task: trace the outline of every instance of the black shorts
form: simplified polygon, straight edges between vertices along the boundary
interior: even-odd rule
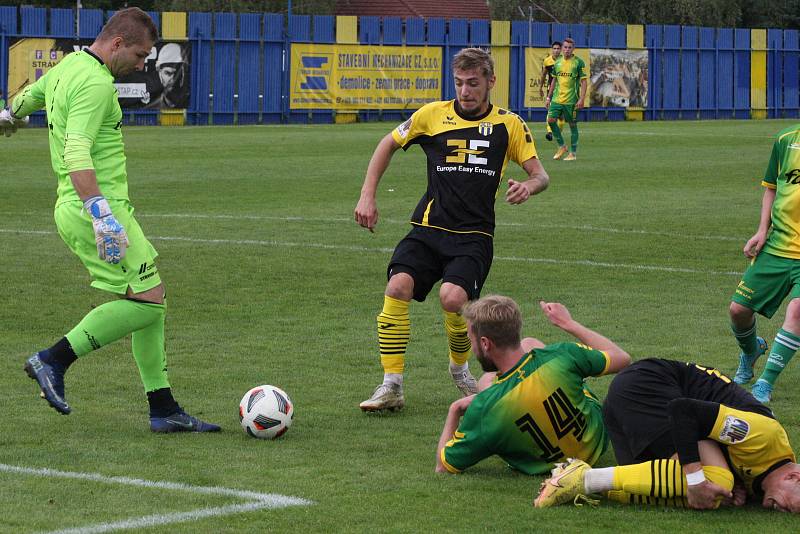
[[[387,279],[398,273],[408,273],[414,280],[414,299],[423,302],[436,282],[440,280],[458,285],[465,290],[470,300],[477,299],[490,270],[493,256],[493,241],[491,237],[481,234],[459,234],[431,228],[415,226],[398,244],[390,261],[387,271]]]
[[[771,416],[770,410],[753,398],[751,394],[728,379],[719,377],[714,369],[704,370],[693,364],[661,359],[645,359],[636,362],[616,375],[610,385],[603,407],[603,417],[619,465],[635,464],[654,459],[669,458],[676,452],[670,432],[667,408],[669,401],[678,398],[688,398],[719,403],[737,409]]]

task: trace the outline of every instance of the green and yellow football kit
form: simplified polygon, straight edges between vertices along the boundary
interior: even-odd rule
[[[575,153],[578,145],[579,135],[577,124],[577,114],[575,106],[580,96],[581,80],[587,79],[589,75],[584,60],[574,54],[568,58],[562,55],[555,62],[553,69],[553,75],[555,79],[555,84],[547,116],[550,124],[559,146],[565,146],[560,127],[551,120],[562,117],[570,124],[571,136],[571,143],[570,152]]]
[[[466,411],[454,436],[441,451],[442,464],[451,472],[459,472],[492,455],[498,455],[513,468],[527,474],[541,474],[549,472],[555,463],[570,457],[579,458],[593,465],[607,448],[608,439],[603,422],[600,403],[583,382],[586,377],[603,375],[607,370],[610,361],[607,353],[576,343],[558,343],[530,351],[511,370],[497,377],[494,384],[477,395]]]
[[[786,298],[800,298],[800,222],[800,125],[795,125],[779,132],[774,142],[770,159],[761,185],[775,192],[770,218],[771,228],[765,245],[745,272],[731,300],[767,317],[772,317]],[[759,379],[767,382],[770,388],[800,347],[800,335],[781,328],[776,336],[763,372]],[[743,357],[753,360],[759,355],[755,324],[742,332],[732,328]]]

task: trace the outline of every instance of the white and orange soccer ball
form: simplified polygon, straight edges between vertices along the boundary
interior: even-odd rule
[[[293,405],[288,395],[282,389],[269,385],[261,385],[251,389],[245,394],[240,403],[239,410],[240,422],[245,432],[252,437],[263,439],[274,439],[284,434],[292,424],[294,410]]]

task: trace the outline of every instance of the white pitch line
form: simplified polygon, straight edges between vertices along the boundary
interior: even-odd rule
[[[195,521],[203,518],[247,512],[262,509],[273,509],[291,506],[306,506],[314,503],[305,499],[277,494],[268,494],[222,487],[208,486],[195,486],[187,484],[165,481],[153,481],[128,477],[108,476],[95,473],[89,473],[62,471],[46,468],[31,468],[4,464],[0,464],[0,471],[9,473],[56,478],[74,479],[95,482],[184,492],[240,498],[251,502],[225,506],[205,508],[176,513],[158,514],[54,531],[48,534],[83,534],[109,532],[117,530],[141,528],[178,522]]]
[[[502,227],[525,227],[538,228],[565,229],[605,233],[649,235],[695,240],[695,239],[729,241],[742,241],[747,239],[740,237],[712,235],[705,235],[683,234],[675,232],[652,231],[637,229],[624,229],[586,225],[536,224],[497,222],[496,225]],[[139,214],[140,218],[174,218],[224,220],[257,220],[295,222],[349,223],[353,222],[353,218],[286,216],[236,215],[222,214],[187,214],[176,213],[172,214]],[[409,220],[401,219],[381,219],[381,222],[393,224],[409,224]]]
[[[626,269],[640,271],[650,271],[709,275],[740,276],[743,271],[722,271],[706,270],[667,266],[602,262],[590,260],[564,260],[548,258],[494,256],[495,261],[504,261],[549,264],[558,265],[573,265],[602,268]],[[148,239],[159,241],[168,241],[218,245],[249,245],[309,249],[338,250],[358,252],[391,253],[395,249],[386,247],[370,247],[355,245],[336,245],[317,243],[286,242],[271,240],[245,240],[192,238],[175,236],[153,236]],[[0,229],[0,233],[46,235],[51,235],[56,233],[43,231]]]
[[[513,227],[532,228],[561,229],[596,232],[601,233],[624,234],[667,237],[692,240],[731,241],[746,241],[746,236],[731,236],[686,234],[675,232],[655,231],[606,227],[600,227],[589,225],[571,225],[547,223],[527,223],[505,222],[500,221],[495,224],[499,227]],[[242,215],[220,214],[197,214],[187,213],[155,214],[139,213],[136,217],[143,218],[167,218],[190,219],[225,220],[240,220],[247,221],[256,220],[293,222],[350,223],[355,224],[351,217],[315,217],[293,216]],[[390,224],[409,225],[408,219],[393,219],[381,218],[380,222]],[[38,215],[40,212],[24,212],[23,215]]]

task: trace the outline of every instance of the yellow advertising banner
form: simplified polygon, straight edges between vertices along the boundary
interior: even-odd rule
[[[442,51],[440,47],[423,47],[303,44],[293,43],[291,48],[290,109],[328,109],[345,110],[368,109],[416,109],[427,103],[442,99]]]
[[[544,71],[542,63],[546,56],[550,54],[550,48],[527,48],[525,52],[525,72],[526,82],[524,100],[524,107],[531,108],[543,108],[545,105],[544,101],[547,95],[548,87],[546,86],[547,80],[544,81],[545,86],[542,86],[542,75]],[[576,49],[574,54],[584,60],[587,68],[587,75],[590,74],[590,49]],[[589,82],[587,78],[587,93],[585,103],[587,108],[589,105],[589,95],[590,91]]]
[[[30,38],[20,40],[10,46],[9,51],[8,92],[7,98],[8,102],[12,102],[17,93],[29,84],[34,82],[59,62],[65,52],[56,49],[54,39],[45,39]]]

